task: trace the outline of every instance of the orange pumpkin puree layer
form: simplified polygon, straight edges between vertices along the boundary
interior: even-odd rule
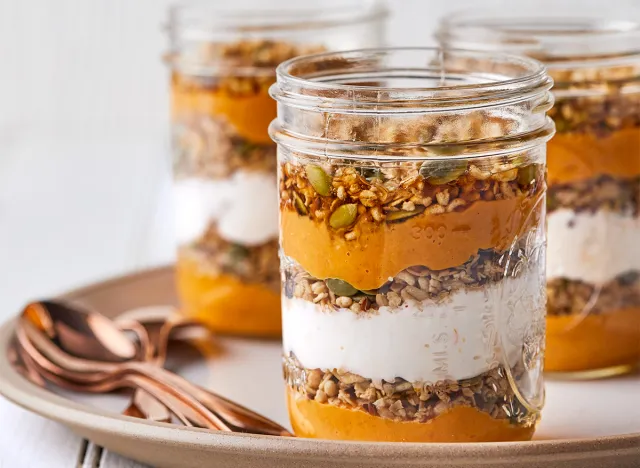
[[[477,442],[526,441],[532,438],[535,427],[522,427],[509,424],[507,420],[498,420],[477,409],[468,407],[458,407],[448,410],[427,423],[411,422],[397,422],[368,414],[362,411],[343,408],[321,403],[301,397],[293,390],[287,388],[289,416],[295,434],[299,437],[340,440],[377,441],[382,442]]]
[[[308,273],[317,278],[339,278],[362,290],[378,288],[389,279],[408,267],[420,265],[439,270],[461,265],[481,249],[507,249],[519,233],[525,233],[539,222],[542,210],[542,203],[535,205],[535,200],[528,198],[515,198],[506,200],[476,202],[464,211],[433,215],[419,215],[400,223],[376,225],[369,223],[360,225],[361,233],[357,241],[348,241],[330,231],[325,223],[317,222],[292,211],[281,211],[281,239],[284,253],[298,262]]]
[[[211,275],[201,271],[195,262],[187,258],[179,258],[176,268],[178,294],[181,301],[181,310],[186,315],[203,321],[214,331],[223,333],[253,336],[276,337],[281,336],[280,296],[264,286],[256,283],[246,283],[230,275]]]
[[[640,175],[640,128],[627,128],[615,132],[608,136],[600,138],[591,133],[579,134],[557,134],[549,142],[547,148],[547,157],[548,179],[549,185],[580,181],[603,175],[627,178]]]
[[[547,316],[547,338],[545,364],[545,370],[553,372],[571,372],[604,369],[612,367],[628,365],[632,366],[638,364],[640,360],[640,307],[633,307],[589,316],[572,328],[573,322],[579,320],[574,316]]]
[[[260,144],[274,144],[268,133],[268,126],[275,117],[277,112],[276,103],[269,95],[266,88],[257,93],[244,95],[229,94],[227,91],[200,87],[186,83],[182,83],[179,78],[174,77],[172,96],[172,109],[174,117],[192,114],[203,114],[213,116],[224,116],[235,129],[240,136],[253,143]]]

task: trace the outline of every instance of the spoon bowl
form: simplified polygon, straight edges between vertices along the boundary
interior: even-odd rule
[[[45,333],[62,349],[69,354],[89,359],[111,362],[122,362],[136,358],[137,348],[109,319],[98,313],[75,307],[60,301],[47,300],[29,303],[21,315]]]

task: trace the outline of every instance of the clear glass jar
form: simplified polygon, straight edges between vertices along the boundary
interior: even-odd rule
[[[385,11],[374,1],[352,0],[323,3],[322,8],[301,5],[295,10],[271,10],[240,0],[228,7],[200,2],[181,4],[170,10],[171,50],[168,59],[172,72],[171,88],[174,168],[174,193],[178,242],[177,283],[184,314],[202,319],[218,332],[263,336],[279,336],[281,332],[279,295],[276,148],[268,133],[269,123],[276,117],[276,104],[268,94],[268,88],[275,80],[275,67],[282,61],[301,54],[342,48],[378,45],[382,40]]]
[[[549,113],[556,123],[557,133],[548,146],[548,251],[547,284],[548,300],[546,370],[574,377],[601,377],[632,371],[640,361],[640,51],[640,23],[621,18],[617,21],[607,20],[607,12],[603,11],[563,15],[561,11],[540,13],[533,15],[493,12],[453,15],[444,21],[439,35],[445,46],[514,51],[543,60],[554,80],[555,107]]]
[[[515,56],[429,49],[380,49],[324,54],[294,59],[281,65],[271,92],[280,105],[270,133],[278,144],[284,363],[289,413],[296,436],[381,441],[445,441],[449,442],[529,440],[534,432],[543,398],[541,370],[544,341],[544,285],[545,143],[553,133],[553,125],[544,112],[551,107],[550,80],[540,62]]]

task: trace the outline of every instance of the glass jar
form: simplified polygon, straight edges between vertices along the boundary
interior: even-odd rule
[[[551,107],[550,80],[539,61],[506,55],[424,49],[365,50],[300,57],[281,64],[271,93],[278,102],[278,116],[270,131],[278,145],[284,364],[290,420],[297,436],[348,440],[450,442],[529,440],[533,435],[543,398],[541,370],[544,341],[544,285],[545,143],[553,134],[553,125],[544,112]]]
[[[342,48],[378,45],[382,39],[383,9],[375,2],[360,0],[324,2],[322,8],[300,5],[298,9],[283,11],[255,8],[256,2],[234,1],[231,7],[201,3],[178,4],[170,12],[171,51],[168,58],[172,73],[171,92],[174,171],[174,195],[178,243],[177,284],[183,312],[204,321],[218,332],[262,336],[279,336],[281,332],[279,295],[276,148],[268,133],[269,123],[276,117],[276,104],[268,94],[268,88],[275,80],[275,67],[282,61],[304,53]]]
[[[548,302],[546,370],[575,378],[601,377],[632,371],[640,361],[640,50],[640,23],[621,18],[617,21],[606,20],[606,12],[564,15],[560,12],[518,16],[498,12],[454,15],[444,21],[439,34],[444,44],[454,47],[515,51],[543,60],[554,80],[555,107],[549,113],[556,123],[557,133],[548,146],[548,251],[547,284]]]

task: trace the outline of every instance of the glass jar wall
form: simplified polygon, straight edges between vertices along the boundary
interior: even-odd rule
[[[527,440],[533,436],[543,397],[541,371],[544,342],[544,287],[545,145],[554,128],[544,112],[551,107],[550,80],[540,62],[511,56],[432,49],[381,49],[318,55],[294,59],[280,66],[272,94],[279,101],[278,116],[270,131],[278,144],[284,363],[290,420],[297,436],[349,440],[451,442]]]
[[[302,6],[296,10],[279,11],[256,8],[256,3],[238,1],[227,7],[199,2],[180,4],[171,10],[169,29],[171,49],[168,59],[172,72],[171,86],[174,169],[174,194],[178,242],[177,283],[183,312],[207,322],[217,332],[278,337],[281,331],[279,294],[276,149],[268,134],[268,125],[276,116],[276,104],[268,94],[268,88],[275,80],[275,68],[280,62],[301,54],[350,47],[376,46],[382,41],[384,12],[377,3],[360,0],[328,1],[320,7]]]
[[[533,56],[545,62],[554,81],[555,106],[550,113],[556,124],[557,133],[548,146],[548,305],[546,371],[567,373],[574,377],[596,377],[627,372],[635,368],[640,359],[640,237],[640,23],[625,19],[607,20],[607,12],[601,11],[579,15],[557,12],[524,16],[497,12],[454,15],[445,20],[439,34],[444,45],[480,49],[503,49]]]

